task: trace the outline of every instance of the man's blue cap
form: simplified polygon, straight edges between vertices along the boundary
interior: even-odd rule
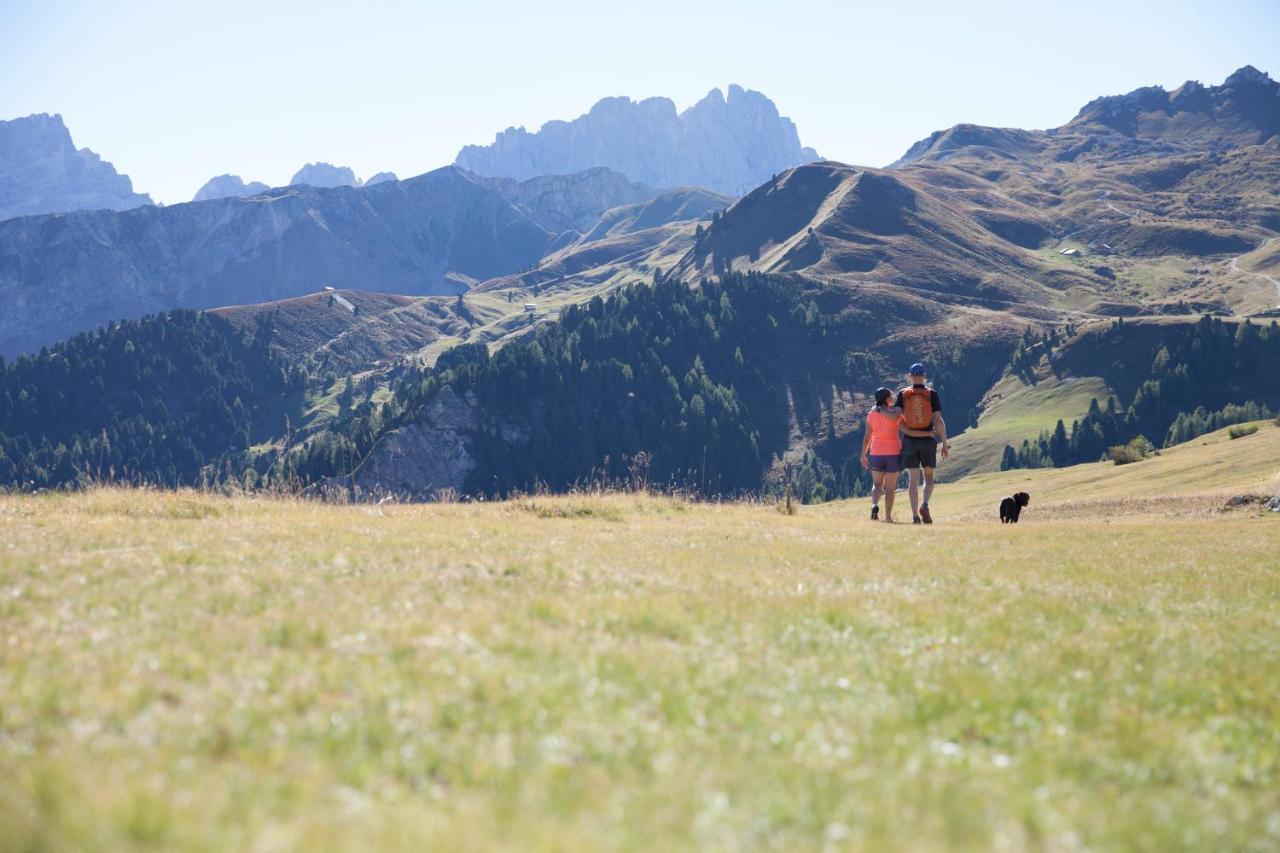
[[[909,370],[909,375],[926,375],[925,367],[923,363],[913,363]]]

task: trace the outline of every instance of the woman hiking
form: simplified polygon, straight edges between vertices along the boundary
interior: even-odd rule
[[[873,482],[871,520],[879,520],[879,500],[884,497],[885,510],[883,522],[893,523],[892,510],[901,467],[900,458],[902,446],[900,431],[903,415],[902,410],[893,404],[894,394],[890,389],[882,387],[875,392],[875,406],[868,414],[861,455],[862,466],[870,470]]]

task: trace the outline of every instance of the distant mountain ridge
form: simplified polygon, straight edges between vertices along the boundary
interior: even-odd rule
[[[323,188],[342,186],[361,187],[362,183],[353,170],[348,167],[335,166],[326,162],[307,163],[290,179],[290,185],[306,185]]]
[[[129,176],[117,173],[114,167],[88,148],[76,149],[60,114],[35,114],[26,117],[0,122],[0,220],[21,216],[55,213],[86,209],[125,210],[153,203],[148,195],[135,193]]]
[[[522,180],[507,178],[477,178],[498,191],[514,205],[551,233],[558,235],[568,232],[582,233],[592,228],[604,211],[649,200],[658,195],[659,190],[633,182],[619,173],[603,166],[567,175],[539,176]]]
[[[1040,131],[961,124],[934,133],[913,145],[890,169],[922,161],[944,162],[957,153],[1018,159],[1034,158],[1042,153],[1059,162],[1071,162],[1084,155],[1120,158],[1166,153],[1200,154],[1206,151],[1263,144],[1280,133],[1280,84],[1252,66],[1244,66],[1213,87],[1191,80],[1171,91],[1158,86],[1143,87],[1125,94],[1098,97],[1084,106],[1071,121],[1061,127]]]
[[[529,269],[550,252],[579,239],[607,210],[650,200],[659,194],[604,168],[570,176],[546,176],[523,182],[479,177],[451,165],[411,179],[382,182],[365,188],[293,186],[242,197],[125,211],[82,211],[54,217],[29,217],[0,223],[0,298],[8,309],[0,315],[0,355],[30,350],[108,321],[179,307],[201,308],[276,300],[314,292],[325,286],[418,295],[458,294],[483,281]],[[686,210],[674,207],[668,215],[683,216]]]
[[[225,198],[241,198],[259,194],[267,191],[271,188],[262,182],[252,181],[246,184],[238,175],[224,174],[211,179],[199,189],[192,200],[197,202]]]
[[[625,97],[605,98],[594,105],[588,113],[571,121],[549,121],[533,134],[523,128],[510,128],[497,134],[489,146],[468,145],[460,151],[454,163],[477,174],[521,179],[550,174],[566,174],[604,165],[640,183],[664,189],[685,186],[701,186],[730,196],[743,194],[781,170],[818,159],[817,152],[801,145],[795,123],[780,115],[774,103],[763,94],[731,84],[727,97],[716,88],[700,101],[679,114],[672,100],[658,97],[635,101]]]
[[[309,163],[295,173],[289,185],[305,185],[326,188],[338,186],[367,187],[382,183],[399,180],[394,172],[387,171],[379,172],[362,182],[349,167],[337,167],[327,163]],[[259,194],[271,189],[267,184],[255,181],[246,184],[238,175],[224,174],[211,179],[198,190],[192,201],[206,201],[221,198],[241,198]]]
[[[1220,86],[1206,86],[1196,81],[1188,81],[1171,92],[1157,86],[1142,88],[1123,95],[1100,97],[1087,104],[1067,126],[1072,129],[1091,124],[1102,125],[1134,138],[1158,139],[1177,134],[1181,142],[1230,143],[1234,145],[1262,143],[1280,132],[1280,84],[1252,66],[1244,66],[1228,77]]]

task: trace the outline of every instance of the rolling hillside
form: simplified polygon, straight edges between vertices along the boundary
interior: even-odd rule
[[[1105,521],[1108,516],[1160,515],[1169,514],[1219,518],[1229,498],[1239,495],[1267,498],[1280,494],[1280,427],[1272,421],[1259,422],[1256,434],[1232,440],[1227,428],[1161,451],[1160,455],[1119,467],[1108,461],[1061,468],[978,473],[939,487],[931,506],[937,504],[939,519],[948,513],[963,519],[998,517],[997,506],[1002,496],[1018,491],[1030,492],[1034,500],[1022,521],[1063,520]],[[1258,504],[1244,506],[1242,512],[1258,512]]]
[[[973,473],[998,469],[1004,448],[1009,445],[1018,446],[1024,439],[1032,438],[1049,429],[1060,419],[1068,423],[1084,417],[1093,399],[1105,400],[1114,393],[1099,376],[1061,377],[1051,374],[1042,377],[1033,385],[1016,376],[1008,373],[988,391],[981,404],[982,412],[976,425],[959,433],[952,441],[951,457],[938,468],[938,477],[944,481],[955,480]]]

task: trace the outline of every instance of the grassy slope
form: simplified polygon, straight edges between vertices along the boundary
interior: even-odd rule
[[[759,505],[700,506],[623,496],[534,499],[496,504],[362,507],[120,491],[0,499],[0,835],[9,849],[153,846],[190,849],[533,848],[815,846],[1210,848],[1276,847],[1280,777],[1280,644],[1275,629],[1280,518],[1253,512],[1169,519],[1044,520],[1015,528],[956,517],[1027,478],[1038,498],[1126,496],[1223,484],[1205,465],[1215,461],[1242,481],[1272,474],[1241,463],[1277,457],[1280,428],[1231,443],[1216,437],[1132,466],[984,475],[938,491],[945,522],[927,529],[866,524],[856,503],[803,510],[791,518]]]
[[[1036,438],[1042,430],[1052,429],[1059,418],[1064,420],[1069,430],[1072,422],[1086,414],[1092,399],[1105,401],[1112,392],[1099,377],[1056,377],[1046,371],[1035,385],[1029,385],[1017,376],[1005,375],[986,396],[990,402],[983,411],[977,427],[961,433],[952,441],[952,457],[938,469],[942,479],[957,479],[977,470],[998,470],[1005,445],[1019,446],[1023,440]]]
[[[1135,501],[1168,498],[1193,498],[1204,496],[1220,505],[1224,496],[1239,494],[1280,494],[1280,428],[1265,420],[1254,435],[1232,441],[1225,429],[1161,451],[1159,456],[1125,466],[1102,462],[1059,469],[1019,470],[971,475],[956,482],[940,485],[931,505],[953,513],[983,512],[994,513],[1000,498],[1015,491],[1026,491],[1034,496],[1028,519],[1035,517],[1035,508],[1041,504]]]

